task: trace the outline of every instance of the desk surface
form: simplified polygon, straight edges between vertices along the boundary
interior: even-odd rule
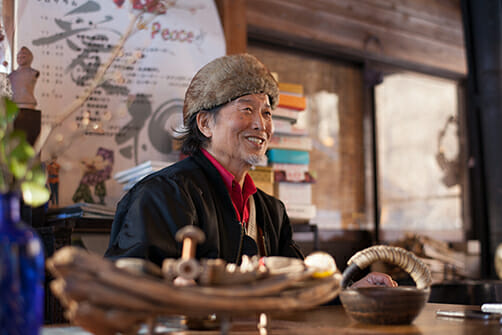
[[[312,310],[271,316],[268,334],[274,335],[279,334],[323,335],[328,334],[369,334],[408,334],[421,335],[436,334],[459,335],[474,334],[478,335],[501,334],[502,326],[498,320],[488,320],[449,318],[438,318],[435,314],[438,309],[451,310],[480,309],[475,306],[471,306],[440,304],[433,304],[429,303],[414,322],[410,325],[397,325],[389,326],[360,324],[350,319],[345,313],[342,306],[323,306]],[[230,334],[257,335],[256,319],[240,319],[233,322]],[[163,334],[192,335],[215,335],[221,333],[217,331],[184,331],[178,329],[174,332],[168,332]],[[62,334],[78,334],[74,332],[64,332],[57,326],[44,329],[43,335]]]
[[[390,326],[382,325],[369,325],[358,323],[350,319],[345,313],[342,306],[331,306],[321,307],[314,310],[302,313],[298,313],[288,316],[277,316],[272,319],[272,334],[290,333],[307,334],[314,334],[318,335],[325,334],[420,334],[424,335],[433,334],[461,335],[470,334],[500,334],[502,329],[498,320],[487,320],[451,318],[436,317],[436,310],[451,310],[480,309],[476,306],[471,306],[440,304],[435,304],[429,303],[411,325],[394,325]],[[277,333],[274,328],[277,328]],[[290,332],[286,329],[289,328]]]

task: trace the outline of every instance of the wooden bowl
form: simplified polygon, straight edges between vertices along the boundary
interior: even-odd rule
[[[428,299],[430,293],[430,289],[418,289],[414,287],[398,287],[394,288],[388,287],[365,287],[367,288],[345,289],[340,294],[340,298],[346,311],[349,316],[359,322],[373,324],[409,324],[418,316]]]
[[[359,322],[373,324],[409,324],[417,317],[428,300],[430,293],[431,276],[428,267],[413,254],[401,248],[385,246],[376,246],[365,249],[354,255],[348,262],[349,266],[344,272],[342,282],[343,289],[340,294],[340,299],[348,315],[353,319]],[[347,284],[354,273],[363,269],[376,261],[382,261],[399,266],[411,276],[417,285],[416,287],[380,287],[346,288]]]

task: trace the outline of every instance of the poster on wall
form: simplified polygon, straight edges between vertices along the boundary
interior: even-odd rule
[[[37,107],[42,113],[42,139],[47,138],[42,149],[41,157],[58,181],[58,207],[80,202],[97,203],[113,207],[124,194],[123,187],[112,178],[115,173],[149,160],[171,162],[179,158],[172,136],[182,123],[182,107],[184,94],[191,78],[201,66],[225,53],[225,42],[217,10],[213,1],[201,0],[165,1],[166,8],[161,14],[143,13],[132,25],[135,15],[157,1],[149,0],[16,0],[15,16],[17,29],[14,38],[14,53],[26,46],[33,54],[32,67],[40,72],[35,89]],[[106,65],[110,65],[100,82],[93,81]],[[124,36],[128,36],[120,51],[116,50]],[[96,86],[88,96],[92,84]],[[129,27],[134,32],[127,34]]]
[[[11,90],[7,76],[11,67],[11,55],[10,46],[8,42],[7,30],[3,13],[4,13],[4,6],[3,1],[0,1],[0,13],[3,15],[0,15],[0,94],[3,96],[8,96],[12,95]]]

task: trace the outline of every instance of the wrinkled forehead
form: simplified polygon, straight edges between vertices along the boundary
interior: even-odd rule
[[[270,108],[270,98],[267,94],[263,93],[255,93],[253,94],[249,94],[241,96],[232,101],[236,103],[261,104],[262,104]]]

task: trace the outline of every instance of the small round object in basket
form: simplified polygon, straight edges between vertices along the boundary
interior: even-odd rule
[[[318,251],[308,255],[305,259],[304,262],[307,267],[314,270],[312,276],[315,278],[322,278],[330,276],[334,274],[337,270],[336,262],[333,257],[329,254],[325,252]]]

